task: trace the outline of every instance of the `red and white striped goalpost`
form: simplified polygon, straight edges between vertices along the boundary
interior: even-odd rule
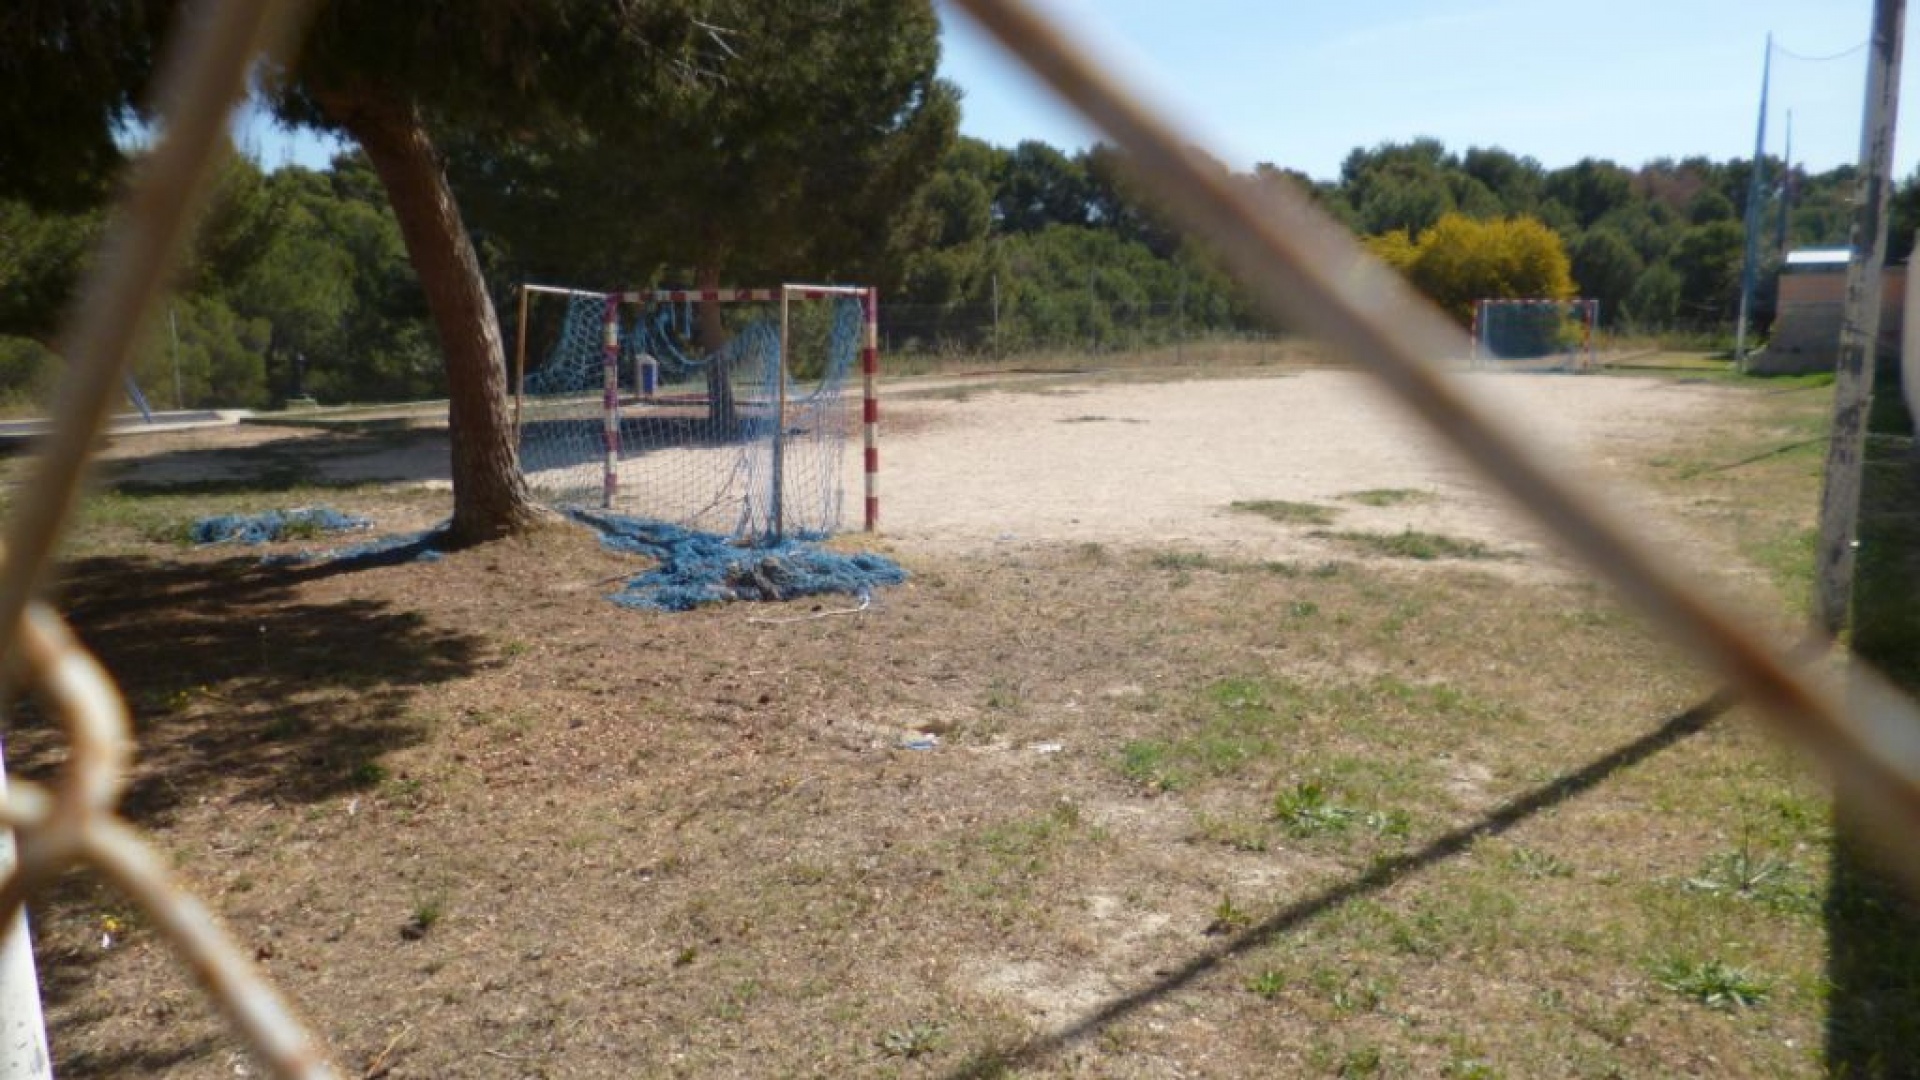
[[[530,294],[602,297],[606,302],[602,356],[603,461],[602,506],[610,510],[617,494],[620,445],[618,381],[619,345],[619,309],[624,304],[649,305],[697,302],[781,304],[780,344],[782,371],[779,389],[779,423],[775,425],[773,461],[773,517],[775,538],[780,537],[782,524],[783,441],[786,426],[785,373],[789,338],[788,323],[790,301],[851,297],[860,303],[864,320],[861,347],[864,508],[864,530],[870,533],[878,531],[879,511],[878,290],[872,287],[794,284],[766,289],[676,289],[632,290],[604,294],[532,284],[521,285],[522,305],[515,364],[516,427],[519,421],[519,400],[524,394],[527,322],[525,299]]]
[[[603,463],[602,508],[611,510],[618,487],[618,464],[620,445],[618,398],[619,305],[614,296],[608,295],[605,307],[602,359]]]
[[[865,335],[861,356],[863,388],[863,425],[864,529],[870,533],[877,532],[879,520],[879,403],[877,390],[878,370],[878,291],[869,287],[862,298]]]

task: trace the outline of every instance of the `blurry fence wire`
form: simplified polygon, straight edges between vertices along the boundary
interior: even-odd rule
[[[91,865],[142,908],[260,1060],[281,1077],[314,1080],[335,1075],[310,1037],[202,904],[174,883],[163,859],[116,813],[132,749],[125,706],[109,676],[53,611],[32,598],[73,507],[82,476],[119,386],[134,340],[185,243],[214,164],[225,143],[227,116],[244,95],[247,73],[260,57],[291,38],[302,4],[229,2],[185,6],[158,80],[162,138],[142,163],[103,244],[103,256],[85,284],[67,326],[69,367],[54,428],[8,523],[0,596],[0,670],[21,679],[59,721],[72,745],[57,786],[15,783],[0,806],[0,826],[13,830],[15,860],[0,883],[0,934],[10,935],[26,924],[18,917],[28,899],[74,866]],[[13,1015],[1,1064],[17,1075],[52,1075],[39,1046],[40,1032],[13,1032],[20,1018]]]
[[[1866,673],[1854,685],[1854,712],[1773,654],[1752,632],[1726,617],[1565,481],[1549,475],[1523,446],[1435,371],[1431,358],[1462,355],[1467,346],[1460,332],[1310,206],[1283,194],[1261,207],[1230,186],[1159,118],[1149,113],[1019,0],[958,0],[988,29],[1135,156],[1153,186],[1200,236],[1214,244],[1263,305],[1329,341],[1372,370],[1464,454],[1756,703],[1831,771],[1842,799],[1859,813],[1910,885],[1920,885],[1920,784],[1911,747],[1920,723],[1912,704]],[[0,650],[60,719],[74,745],[57,788],[16,785],[0,808],[0,823],[15,830],[19,860],[0,885],[0,927],[59,872],[90,863],[142,905],[261,1059],[281,1077],[332,1076],[312,1042],[197,902],[174,886],[150,848],[114,813],[130,751],[125,709],[107,676],[54,613],[30,600],[65,521],[142,317],[179,249],[224,123],[254,56],[291,20],[291,4],[228,3],[187,8],[194,21],[164,66],[165,134],[129,195],[79,309],[91,314],[73,328],[72,372],[58,429],[12,521],[0,595]]]

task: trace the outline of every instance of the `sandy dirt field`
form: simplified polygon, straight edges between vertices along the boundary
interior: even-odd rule
[[[1295,500],[1340,506],[1342,529],[1429,529],[1519,551],[1531,547],[1536,532],[1491,495],[1485,483],[1439,447],[1439,440],[1358,372],[1311,370],[1290,377],[1111,386],[1045,394],[989,392],[963,401],[908,400],[890,403],[884,416],[904,418],[905,434],[882,433],[882,514],[885,533],[905,543],[949,550],[995,544],[1097,543],[1189,548],[1248,557],[1299,555],[1304,534],[1229,510],[1233,501]],[[1461,376],[1471,388],[1559,463],[1608,479],[1610,455],[1665,444],[1673,433],[1725,400],[1713,387],[1648,379],[1515,374]],[[1341,496],[1377,489],[1413,489],[1435,497],[1392,507],[1365,507]]]
[[[1537,532],[1440,447],[1438,440],[1357,372],[1320,369],[1278,377],[1127,384],[1047,384],[1044,391],[1011,383],[899,382],[882,394],[882,529],[892,541],[911,549],[963,554],[991,548],[1086,544],[1185,549],[1244,558],[1299,557],[1320,544],[1306,531],[1230,510],[1235,501],[1291,500],[1336,507],[1341,530],[1396,531],[1407,528],[1447,534],[1522,554],[1537,554]],[[1725,404],[1718,387],[1653,379],[1474,374],[1461,379],[1559,463],[1608,479],[1615,455],[1653,453],[1696,419]],[[444,487],[447,474],[444,432],[431,427],[381,435],[337,436],[301,430],[250,426],[119,438],[110,451],[124,482],[159,485],[236,479],[276,458],[296,458],[326,482],[397,481]],[[846,455],[844,484],[850,521],[856,520],[862,483],[858,451]],[[1351,494],[1380,489],[1419,492],[1421,497],[1389,506],[1362,505]]]

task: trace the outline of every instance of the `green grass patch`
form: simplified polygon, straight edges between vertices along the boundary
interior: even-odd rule
[[[1285,993],[1289,980],[1284,972],[1273,969],[1266,969],[1250,977],[1245,984],[1248,991],[1266,1000],[1276,1000]]]
[[[1319,538],[1331,539],[1366,555],[1426,561],[1446,559],[1484,561],[1517,559],[1517,554],[1494,549],[1477,541],[1409,529],[1397,533],[1386,533],[1359,531],[1324,532],[1313,534]]]
[[[1372,507],[1381,508],[1430,502],[1436,497],[1431,493],[1417,489],[1403,488],[1383,488],[1381,489],[1369,489],[1341,494],[1341,499]]]
[[[1152,792],[1177,790],[1187,784],[1189,778],[1176,761],[1177,752],[1173,745],[1164,740],[1147,739],[1129,742],[1122,747],[1119,765],[1120,772],[1129,780]]]
[[[1311,774],[1329,796],[1335,787],[1358,801],[1324,810],[1330,821],[1351,809],[1354,823],[1385,836],[1405,833],[1405,814],[1375,812],[1373,806],[1397,805],[1431,795],[1422,763],[1396,754],[1324,754],[1310,760],[1302,754],[1328,730],[1404,748],[1412,755],[1428,734],[1456,728],[1483,732],[1508,728],[1525,719],[1513,706],[1445,683],[1416,683],[1391,675],[1325,685],[1308,685],[1281,679],[1233,676],[1200,686],[1158,730],[1123,744],[1115,766],[1129,781],[1150,792],[1177,790],[1262,769]],[[1256,848],[1256,838],[1245,828],[1236,828],[1231,838],[1223,834],[1203,837],[1235,847]],[[1314,812],[1303,804],[1303,820]]]
[[[1813,596],[1818,538],[1818,530],[1814,528],[1797,528],[1779,532],[1748,545],[1748,553],[1765,572],[1782,595],[1790,610],[1804,614],[1810,610]]]
[[[1653,973],[1656,982],[1665,989],[1710,1008],[1726,1011],[1755,1008],[1765,1003],[1770,995],[1770,984],[1749,971],[1714,960],[1700,960],[1673,956],[1656,965]]]
[[[1683,882],[1687,890],[1737,901],[1751,902],[1782,913],[1818,914],[1823,900],[1820,889],[1799,867],[1781,856],[1744,845],[1715,854],[1698,873]]]
[[[1572,877],[1573,867],[1552,853],[1525,846],[1515,846],[1507,854],[1504,861],[1506,868],[1521,877],[1533,880]]]
[[[1295,839],[1343,834],[1357,827],[1381,836],[1403,838],[1410,833],[1410,817],[1403,809],[1382,810],[1358,806],[1338,800],[1326,785],[1318,779],[1307,779],[1281,791],[1273,799],[1273,816]]]
[[[1210,570],[1223,572],[1234,569],[1234,563],[1200,552],[1169,550],[1154,553],[1149,559],[1150,565],[1156,569],[1180,571],[1197,570]]]
[[[1235,501],[1229,507],[1237,512],[1255,515],[1283,524],[1325,525],[1332,524],[1338,509],[1311,503],[1282,500],[1267,499],[1261,500]]]

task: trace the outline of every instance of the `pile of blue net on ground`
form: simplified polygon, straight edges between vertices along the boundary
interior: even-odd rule
[[[224,514],[197,519],[189,529],[191,541],[202,546],[227,543],[258,545],[370,529],[372,521],[322,506],[270,511],[254,514]],[[441,527],[424,531],[379,537],[341,548],[268,554],[259,561],[264,566],[301,566],[322,563],[343,568],[395,565],[417,561],[435,561],[441,558]]]
[[[571,516],[599,531],[607,548],[653,557],[660,565],[630,579],[611,599],[622,606],[683,612],[704,605],[737,601],[779,601],[824,594],[866,595],[877,586],[900,584],[907,573],[888,557],[867,553],[845,554],[823,550],[806,539],[790,538],[761,546],[744,546],[721,535],[699,532],[662,522],[574,509]]]
[[[197,519],[189,531],[193,543],[203,545],[229,543],[258,545],[290,539],[307,538],[323,534],[355,531],[371,527],[369,519],[342,513],[324,506],[268,511],[256,514],[223,514]]]
[[[419,532],[398,534],[380,537],[343,548],[317,552],[303,551],[295,555],[281,557],[278,561],[287,565],[322,563],[337,569],[361,569],[379,566],[392,566],[415,562],[437,562],[445,556],[442,550],[443,528],[436,528]]]

